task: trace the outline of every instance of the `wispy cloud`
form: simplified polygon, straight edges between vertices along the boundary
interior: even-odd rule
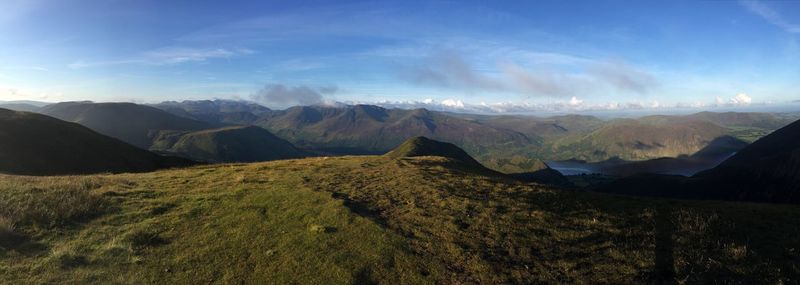
[[[604,62],[598,62],[594,63],[589,66],[589,74],[590,74],[614,86],[620,90],[630,91],[641,94],[646,93],[658,83],[654,76],[649,73],[621,61],[606,61]]]
[[[790,22],[786,19],[777,11],[761,2],[757,1],[744,0],[739,2],[741,5],[751,12],[763,18],[770,23],[774,25],[779,27],[787,32],[792,33],[800,33],[800,24]]]
[[[138,56],[127,59],[100,61],[77,61],[68,65],[69,68],[75,69],[130,64],[155,65],[172,65],[191,62],[203,62],[214,59],[225,58],[252,54],[256,51],[244,48],[196,48],[174,47],[163,48],[144,52]]]
[[[64,94],[61,92],[53,89],[47,88],[41,89],[34,89],[24,88],[12,86],[5,86],[0,83],[0,101],[23,100],[50,101],[54,99],[58,99]]]
[[[275,64],[275,68],[279,70],[299,72],[300,71],[304,71],[315,70],[324,68],[328,67],[326,61],[324,61],[328,59],[316,59],[294,58],[296,59],[291,59]]]
[[[613,61],[595,60],[553,53],[529,53],[527,59],[542,68],[533,69],[509,60],[497,60],[495,68],[481,71],[456,52],[449,52],[436,54],[420,65],[409,68],[403,68],[400,74],[402,78],[417,84],[459,89],[470,91],[518,93],[530,97],[569,97],[595,91],[601,88],[612,88],[619,91],[637,94],[645,94],[659,84],[656,78],[648,72],[621,61]],[[564,65],[570,68],[557,67],[552,65]]]
[[[481,91],[505,91],[508,87],[496,78],[492,78],[480,73],[476,72],[473,67],[463,59],[461,55],[451,52],[434,55],[425,64],[404,70],[401,74],[404,78],[412,82],[420,84],[463,89]]]
[[[133,59],[129,60],[120,60],[98,61],[89,61],[79,60],[69,64],[66,66],[72,69],[78,69],[96,67],[101,67],[118,65],[129,64],[144,64],[146,61],[136,59],[136,60]]]
[[[15,70],[35,71],[45,72],[47,72],[51,71],[47,68],[38,66],[10,66],[12,67],[7,67],[4,69]]]
[[[145,60],[155,64],[176,64],[188,62],[200,62],[216,58],[228,58],[239,55],[251,54],[255,52],[248,49],[225,49],[221,48],[209,49],[183,48],[177,47],[171,47],[151,51],[144,53]]]
[[[513,92],[520,93],[530,96],[565,97],[572,96],[588,88],[591,84],[590,79],[584,76],[552,71],[545,72],[541,71],[532,71],[514,63],[507,62],[500,65],[505,77],[509,81],[508,90]]]

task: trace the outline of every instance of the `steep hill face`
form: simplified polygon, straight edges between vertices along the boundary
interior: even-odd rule
[[[211,124],[177,116],[153,107],[128,103],[102,103],[80,102],[66,102],[45,106],[38,112],[66,121],[78,123],[98,132],[121,140],[140,148],[147,149],[151,146],[153,137],[159,130],[170,130],[193,131],[211,128]]]
[[[653,175],[645,176],[640,175],[616,181],[610,184],[599,187],[597,191],[636,195],[698,199],[715,199],[800,204],[800,120],[776,131],[747,146],[716,167],[699,173],[689,178]]]
[[[800,203],[800,121],[797,121],[762,138],[741,150],[737,154],[725,161],[716,168],[700,173],[695,177],[703,179],[703,187],[718,187],[719,191],[741,200],[766,201]]]
[[[80,125],[63,121],[50,117],[38,114],[0,109],[0,172],[33,175],[46,175],[114,172],[135,172],[150,171],[161,168],[190,165],[191,161],[170,157],[163,157],[135,147],[113,138],[102,135]]]
[[[450,143],[436,141],[421,136],[408,139],[396,148],[386,154],[387,157],[395,158],[395,159],[407,157],[432,156],[437,156],[451,159],[473,166],[483,166],[464,151],[455,145]]]
[[[411,110],[389,109],[367,105],[358,105],[339,108],[316,106],[293,107],[283,111],[275,111],[255,123],[301,147],[312,148],[341,153],[370,153],[374,154],[385,153],[401,143],[408,137],[423,136],[433,139],[451,142],[478,156],[492,149],[507,147],[520,147],[535,143],[519,132],[487,126],[477,122],[428,111],[423,109]]]
[[[182,132],[176,133],[166,132],[162,133],[157,137],[152,150],[176,155],[202,161],[215,162],[252,162],[296,158],[307,156],[309,155],[298,149],[288,142],[275,136],[268,131],[256,126],[244,127],[239,126],[193,132]]]

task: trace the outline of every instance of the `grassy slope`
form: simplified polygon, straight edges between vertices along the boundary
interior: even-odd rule
[[[170,157],[160,156],[135,147],[116,139],[99,134],[83,126],[34,113],[12,111],[0,108],[0,172],[5,173],[43,175],[112,172],[140,172],[175,166],[189,165],[191,161]]]
[[[341,157],[280,161],[252,164],[206,166],[141,174],[42,178],[0,176],[0,227],[14,223],[16,228],[12,244],[0,244],[0,283],[144,283],[152,280],[165,283],[249,282],[339,284],[374,281],[382,283],[635,283],[664,278],[694,283],[720,278],[747,283],[797,282],[800,271],[799,211],[797,207],[709,202],[678,202],[619,197],[576,191],[559,191],[491,176],[476,175],[465,168],[452,168],[449,160],[432,157],[393,159],[385,157]],[[95,205],[74,213],[59,205]]]

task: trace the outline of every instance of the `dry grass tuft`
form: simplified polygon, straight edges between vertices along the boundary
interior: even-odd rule
[[[23,177],[0,183],[0,214],[6,221],[6,225],[35,224],[48,227],[65,225],[98,215],[107,209],[108,204],[105,198],[91,191],[102,186],[102,181],[94,177],[85,178],[81,177],[60,177],[55,179],[39,180]]]
[[[0,215],[0,239],[5,239],[11,237],[14,233],[15,228],[16,226],[13,220],[7,217]]]

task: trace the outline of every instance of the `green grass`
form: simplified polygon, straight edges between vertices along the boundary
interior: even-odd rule
[[[800,208],[789,206],[643,199],[556,189],[480,174],[442,158],[339,157],[205,166],[141,174],[53,177],[0,176],[0,202],[6,218],[13,217],[14,227],[0,220],[0,231],[14,236],[15,242],[0,244],[0,283],[17,284],[68,283],[199,283],[346,284],[359,283],[406,284],[505,283],[647,283],[663,280],[682,283],[708,283],[715,279],[736,283],[791,283],[800,280],[800,223]]]
[[[755,127],[750,127],[734,126],[732,127],[728,127],[730,135],[748,143],[751,143],[767,135],[773,131],[771,130]]]

